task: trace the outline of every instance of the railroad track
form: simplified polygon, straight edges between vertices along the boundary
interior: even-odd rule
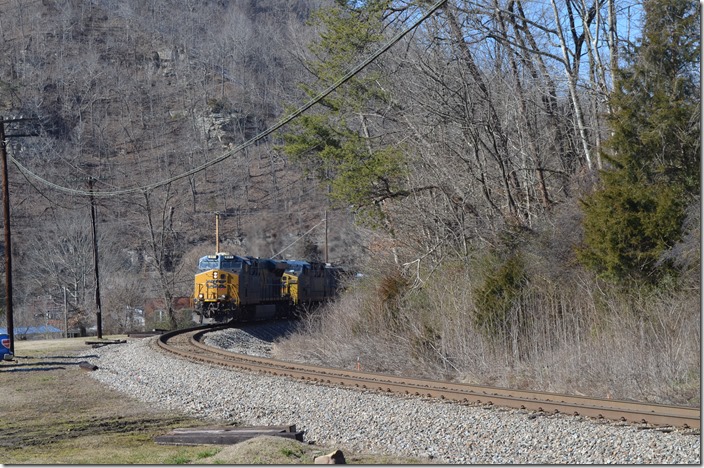
[[[558,413],[657,426],[670,426],[700,430],[700,409],[696,408],[614,400],[589,398],[551,393],[519,390],[401,377],[389,375],[295,363],[235,353],[203,344],[203,338],[208,332],[224,329],[228,326],[204,326],[162,334],[156,342],[162,350],[190,360],[291,378],[320,384],[337,385],[404,395],[449,400],[467,404],[478,404],[529,410],[546,413]]]

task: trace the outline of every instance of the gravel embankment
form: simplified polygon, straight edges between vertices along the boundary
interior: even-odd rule
[[[137,398],[166,408],[247,425],[280,425],[295,424],[298,430],[305,430],[305,440],[334,445],[356,451],[431,458],[439,463],[494,464],[518,463],[523,464],[605,464],[609,463],[700,464],[700,436],[682,431],[664,432],[607,422],[601,423],[577,417],[555,415],[545,416],[517,410],[488,409],[412,398],[403,398],[303,383],[287,379],[233,371],[188,362],[165,355],[150,347],[151,338],[95,349],[96,358],[90,361],[100,369],[89,374],[109,386]],[[212,339],[223,347],[246,347],[252,354],[267,355],[269,343],[251,338],[226,335]]]

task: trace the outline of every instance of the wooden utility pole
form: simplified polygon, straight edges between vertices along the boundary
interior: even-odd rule
[[[0,115],[0,155],[2,167],[3,212],[4,228],[4,246],[5,268],[6,319],[7,319],[7,330],[10,340],[10,351],[14,356],[14,328],[12,302],[12,265],[11,242],[10,219],[9,190],[7,163],[6,140],[4,128],[5,121]]]
[[[216,247],[215,251],[216,255],[220,252],[219,245],[219,224],[220,214],[219,212],[215,212],[215,218],[216,216],[215,223],[215,238],[216,236],[215,243]]]
[[[328,251],[329,253],[328,246],[328,211],[326,208],[325,213],[325,244],[324,257],[324,261],[326,264],[329,262],[328,257]]]
[[[102,339],[102,319],[100,295],[100,286],[98,260],[98,251],[96,231],[95,212],[95,206],[93,192],[93,178],[89,177],[89,184],[90,199],[91,211],[92,234],[93,246],[94,266],[95,282],[95,299],[97,311],[97,338]]]
[[[68,338],[68,318],[67,313],[68,315],[67,296],[66,287],[62,286],[63,291],[64,305],[64,318],[65,334],[65,338]]]
[[[324,215],[325,223],[325,238],[324,257],[324,261],[326,264],[329,263],[329,259],[328,236],[328,207],[330,196],[331,190],[331,186],[329,183],[327,186],[327,193],[328,193],[326,201],[326,207]]]
[[[6,299],[6,308],[7,330],[10,340],[10,351],[14,356],[14,331],[12,285],[12,263],[11,240],[10,217],[9,186],[7,163],[7,148],[6,146],[7,138],[12,137],[37,136],[36,133],[6,135],[5,130],[5,124],[14,122],[31,121],[37,119],[24,117],[5,119],[0,115],[0,163],[2,167],[2,186],[4,233],[5,281]]]

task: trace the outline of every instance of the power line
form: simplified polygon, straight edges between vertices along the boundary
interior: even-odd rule
[[[414,29],[443,5],[447,0],[439,0],[423,15],[410,26],[396,35],[369,57],[311,100],[272,126],[233,149],[216,158],[179,175],[157,182],[143,186],[110,191],[88,191],[69,188],[51,182],[43,178],[26,168],[14,158],[10,157],[11,162],[27,177],[35,180],[55,190],[79,196],[108,197],[149,191],[200,172],[231,157],[251,145],[281,128],[299,116],[326,97],[349,80],[395,44],[409,32]]]
[[[315,225],[310,229],[296,239],[282,250],[272,256],[271,258],[275,258],[291,247],[297,242],[315,229],[323,223],[326,222],[326,219],[323,219]]]

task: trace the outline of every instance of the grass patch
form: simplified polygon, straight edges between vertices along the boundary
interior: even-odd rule
[[[83,339],[16,342],[16,361],[0,363],[3,397],[0,401],[0,459],[6,464],[153,464],[174,463],[182,457],[191,460],[211,455],[213,449],[196,446],[192,447],[162,446],[155,443],[154,438],[178,427],[194,427],[214,423],[193,418],[181,414],[156,410],[149,405],[129,398],[104,386],[78,367],[78,363],[96,357]]]
[[[15,362],[0,362],[0,381],[3,387],[0,402],[0,461],[5,464],[129,465],[133,464],[168,465],[191,464],[311,464],[314,456],[334,451],[337,447],[321,447],[279,437],[260,437],[231,446],[209,445],[184,446],[160,445],[154,442],[155,437],[166,434],[175,428],[224,425],[222,421],[198,419],[175,412],[158,410],[154,406],[128,397],[106,387],[78,367],[78,363],[96,357],[84,338],[17,342]],[[368,456],[356,457],[345,452],[348,463],[428,463],[419,459]]]

